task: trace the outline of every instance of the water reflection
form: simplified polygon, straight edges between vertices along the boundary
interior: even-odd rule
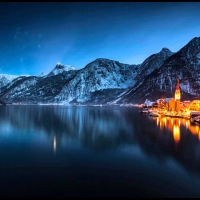
[[[179,142],[180,138],[180,125],[178,125],[174,124],[173,129],[173,134],[174,140],[176,144]]]
[[[160,196],[178,197],[186,195],[191,196],[200,196],[199,190],[196,190],[200,184],[200,143],[199,139],[200,131],[198,126],[185,119],[162,117],[153,118],[145,114],[141,114],[137,108],[119,107],[78,107],[56,106],[12,106],[1,107],[0,111],[0,156],[1,164],[0,185],[2,189],[7,184],[6,196],[13,194],[17,191],[25,191],[25,194],[30,196],[30,191],[33,197],[36,190],[39,197],[42,191],[45,196],[51,197],[53,193],[49,188],[54,188],[56,198],[59,190],[62,196],[74,196],[84,194],[89,197],[93,193],[105,197],[106,195],[111,197],[128,196],[138,197],[145,196]],[[191,185],[189,180],[193,180]],[[189,193],[191,190],[193,194]]]
[[[156,119],[154,118],[153,120],[156,120],[157,124],[160,128],[162,130],[164,130],[166,128],[170,130],[173,134],[175,143],[178,143],[180,139],[181,131],[180,132],[181,126],[188,130],[193,134],[198,136],[199,139],[200,130],[199,125],[191,122],[190,120],[182,118],[173,118],[167,117],[161,116],[163,117],[157,117]],[[183,132],[185,131],[184,129]]]
[[[161,116],[163,117],[152,118],[148,118],[152,121],[156,122],[156,124],[159,129],[155,135],[160,138],[157,143],[168,155],[173,157],[185,167],[189,170],[192,171],[200,170],[200,129],[198,124],[193,123],[189,120],[182,118],[173,118],[167,117]],[[172,140],[173,137],[173,142]],[[173,146],[171,145],[174,144]]]
[[[3,144],[4,140],[15,140],[12,138],[18,138],[18,140],[24,140],[26,137],[28,142],[34,142],[33,138],[38,142],[33,146],[51,146],[55,155],[61,149],[71,145],[72,140],[75,140],[82,145],[94,151],[103,151],[107,149],[114,149],[121,146],[128,145],[139,145],[145,155],[156,157],[160,161],[166,160],[169,156],[174,158],[185,167],[190,170],[193,169],[200,171],[200,129],[198,125],[192,124],[189,120],[177,118],[161,117],[150,117],[145,114],[140,114],[136,108],[106,107],[78,107],[56,106],[14,106],[9,106],[1,107],[0,118],[0,138],[1,136],[0,144]]]
[[[56,136],[54,136],[53,144],[54,154],[56,151]]]
[[[30,132],[41,133],[46,134],[48,138],[53,138],[53,148],[55,152],[57,146],[62,143],[66,143],[71,138],[78,139],[82,143],[89,147],[97,150],[110,147],[115,146],[126,141],[129,142],[131,137],[133,136],[132,132],[132,128],[128,125],[125,117],[120,117],[123,115],[131,114],[131,111],[127,110],[121,110],[117,109],[107,108],[79,107],[39,106],[7,106],[2,108],[0,115],[0,122],[4,128],[4,132],[14,128],[22,132]]]

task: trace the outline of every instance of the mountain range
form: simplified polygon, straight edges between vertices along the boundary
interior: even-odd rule
[[[116,61],[103,58],[99,58],[86,65],[84,68],[77,70],[73,67],[68,65],[57,64],[50,73],[46,75],[42,74],[39,76],[30,76],[26,75],[22,76],[18,76],[2,74],[0,76],[0,100],[7,103],[38,104],[42,103],[77,104],[122,104],[141,103],[148,99],[154,101],[162,97],[173,97],[177,80],[179,77],[181,92],[181,100],[191,100],[199,98],[200,78],[199,74],[200,64],[200,37],[195,37],[177,52],[172,52],[167,48],[162,48],[160,52],[151,55],[140,64],[124,64]]]
[[[188,100],[199,99],[200,85],[200,76],[199,72],[200,68],[200,37],[195,37],[190,41],[182,48],[178,52],[174,53],[163,61],[163,63],[153,69],[150,73],[146,74],[144,78],[140,78],[134,85],[123,94],[118,102],[124,103],[127,102],[131,102],[144,101],[144,99],[150,99],[155,100],[162,97],[174,97],[175,89],[177,80],[179,77],[180,82],[181,100]],[[152,65],[149,61],[145,70],[147,71],[148,68],[152,69]],[[148,59],[147,58],[144,62]]]

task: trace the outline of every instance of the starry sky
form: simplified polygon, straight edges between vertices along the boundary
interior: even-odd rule
[[[48,73],[59,63],[66,65],[70,65],[78,69],[84,68],[89,63],[98,58],[106,58],[128,64],[140,64],[149,56],[160,51],[164,46],[174,52],[178,51],[192,39],[200,36],[200,2],[183,2],[179,3],[167,2],[162,3],[132,2],[109,3],[103,2],[94,3],[80,2],[73,3],[61,2],[49,2],[45,3],[37,2],[9,2],[7,3],[0,3],[0,74],[25,75],[23,74],[35,75],[39,75],[43,72]]]

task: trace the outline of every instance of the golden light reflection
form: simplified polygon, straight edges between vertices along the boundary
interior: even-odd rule
[[[165,116],[160,116],[162,117],[157,117],[156,121],[157,125],[160,127],[161,130],[167,129],[166,128],[172,132],[174,140],[176,144],[180,141],[181,131],[180,127],[182,126],[187,128],[192,134],[197,135],[199,140],[200,140],[200,129],[199,125],[192,124],[190,120],[183,118],[173,118]]]
[[[199,129],[199,127],[197,126],[192,126],[190,125],[188,129],[189,129],[192,134],[197,135],[198,135]]]
[[[53,144],[54,152],[55,154],[56,150],[56,136],[54,136]]]
[[[188,128],[188,121],[186,121],[185,124],[186,128]]]
[[[178,143],[180,139],[180,126],[179,125],[175,125],[174,123],[173,130],[173,135],[175,143]]]
[[[198,138],[200,141],[200,130],[198,134]]]

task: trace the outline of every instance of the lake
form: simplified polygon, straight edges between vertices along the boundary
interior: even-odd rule
[[[185,119],[162,117],[151,117],[144,113],[139,113],[138,107],[118,107],[112,106],[108,107],[82,106],[55,106],[33,105],[9,105],[0,107],[0,197],[190,197],[200,197],[200,130],[199,126]]]

